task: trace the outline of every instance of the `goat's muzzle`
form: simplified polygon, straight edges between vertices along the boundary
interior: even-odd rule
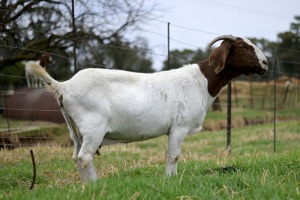
[[[257,74],[262,75],[268,70],[265,69],[261,69],[260,72],[259,70]]]
[[[260,75],[263,75],[268,69],[268,62],[266,59],[261,62],[261,66],[257,66],[256,68],[257,72],[256,73]]]
[[[260,75],[262,75],[267,71],[268,67],[268,65],[264,63],[264,66],[257,66],[256,69],[256,73]]]

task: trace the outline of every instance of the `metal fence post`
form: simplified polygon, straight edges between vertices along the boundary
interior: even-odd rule
[[[168,21],[167,26],[167,31],[168,29],[167,34],[167,43],[168,57],[168,61],[167,59],[168,63],[167,64],[169,70],[170,68],[170,24]]]
[[[279,70],[278,61],[277,55],[277,51],[276,48],[273,55],[274,55],[273,71],[274,83],[274,111],[273,109],[274,115],[274,126],[273,147],[274,153],[276,153],[276,138],[277,140],[276,124],[277,112],[276,108],[277,104],[277,97],[276,93],[277,87],[277,83],[276,78],[277,78],[276,70],[277,68],[278,72],[279,72],[278,68]]]
[[[298,96],[297,100],[298,99],[297,103],[299,103],[300,101],[300,97],[299,99],[300,95],[299,89],[300,83],[300,74],[298,77],[298,87],[297,88]]]
[[[227,94],[227,151],[230,155],[231,151],[231,101],[232,103],[231,98],[231,83],[232,82],[228,83]]]
[[[274,70],[274,153],[276,153],[276,74]]]

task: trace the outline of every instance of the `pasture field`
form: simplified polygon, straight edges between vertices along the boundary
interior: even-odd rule
[[[224,130],[218,131],[204,132],[187,137],[182,146],[182,154],[178,168],[178,176],[169,178],[164,177],[167,138],[163,137],[142,142],[101,147],[101,155],[95,157],[95,164],[99,179],[94,183],[81,184],[77,170],[71,158],[73,147],[64,145],[47,145],[43,143],[30,147],[17,148],[13,150],[0,150],[0,199],[126,199],[300,199],[300,131],[299,120],[278,121],[277,126],[277,154],[273,153],[273,124],[247,126],[242,128],[236,128],[232,130],[232,154],[228,155],[225,149],[226,135]],[[32,167],[29,150],[34,150],[37,169],[37,179],[33,190],[29,190],[32,178]],[[68,137],[67,133],[59,137],[64,138]]]

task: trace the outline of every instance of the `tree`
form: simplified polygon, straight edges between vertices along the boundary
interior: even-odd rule
[[[91,51],[91,58],[86,57],[82,64],[82,68],[95,67],[109,68],[116,69],[120,69],[128,71],[141,72],[147,72],[145,73],[153,72],[151,59],[148,53],[149,50],[147,41],[143,38],[139,37],[135,39],[132,43],[126,42],[121,42],[125,40],[121,38],[117,37],[112,40],[111,39],[110,43],[102,47],[96,45],[93,49],[96,51]],[[91,64],[92,60],[96,60],[101,66],[96,66]],[[99,48],[103,52],[99,54]]]
[[[292,22],[290,26],[290,31],[283,32],[278,34],[278,37],[279,41],[277,44],[276,52],[277,54],[281,72],[284,72],[289,74],[290,75],[294,75],[299,77],[300,71],[300,16],[296,16],[295,18],[295,22]]]
[[[170,66],[168,66],[168,60],[165,60],[163,64],[164,64],[163,69],[164,70],[174,69],[179,68],[186,64],[196,63],[207,58],[207,53],[201,50],[202,49],[197,49],[196,51],[189,49],[185,49],[181,51],[176,49],[170,52]]]
[[[59,1],[38,1],[40,2],[24,0],[16,1],[11,1],[5,0],[1,1],[0,28],[0,42],[1,46],[0,63],[0,71],[2,71],[5,67],[10,66],[20,61],[37,59],[39,53],[43,51],[50,51],[55,48],[59,49],[60,48],[64,49],[68,48],[68,44],[63,44],[63,39],[58,37],[58,35],[54,33],[58,26],[54,23],[59,17],[65,22],[65,17],[59,10],[55,9],[50,11],[49,7],[42,5],[46,2],[50,5],[60,5]],[[50,14],[53,14],[53,20],[46,20],[51,19]],[[50,30],[53,30],[52,34],[49,34]],[[28,50],[32,48],[32,51]]]
[[[70,65],[72,62],[73,53],[72,49],[73,45],[73,36],[71,15],[72,11],[71,1],[47,0],[34,1],[28,0],[2,0],[0,4],[0,71],[3,71],[6,67],[10,67],[23,60],[38,60],[43,52],[51,52],[56,57],[55,64],[61,66],[53,71],[57,77],[64,78],[64,75],[70,76]],[[105,67],[105,56],[110,54],[106,50],[129,42],[124,35],[135,28],[139,28],[139,24],[143,23],[147,17],[151,17],[157,6],[155,2],[151,5],[143,0],[128,1],[126,0],[117,0],[113,1],[105,0],[96,0],[92,1],[80,0],[75,0],[75,7],[76,37],[78,55],[78,61],[84,66],[86,61]],[[126,45],[128,49],[139,49],[138,45]],[[147,63],[151,65],[147,56]],[[137,57],[142,54],[136,54]],[[127,56],[122,59],[126,60]]]

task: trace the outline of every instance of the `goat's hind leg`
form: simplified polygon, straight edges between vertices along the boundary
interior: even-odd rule
[[[78,140],[72,137],[74,144],[74,148],[72,157],[75,162],[77,162],[79,151],[81,147],[81,141]]]
[[[79,162],[78,157],[79,152],[81,148],[81,141],[79,141],[75,139],[73,139],[74,143],[73,157],[72,155],[72,157],[76,164],[78,170],[80,174],[82,180],[87,176],[86,171],[84,167],[81,166],[83,165]]]
[[[79,172],[80,172],[82,181],[85,182],[91,180],[96,180],[97,176],[96,171],[93,164],[93,159],[95,154],[97,150],[101,144],[103,139],[103,136],[100,138],[96,136],[89,134],[85,135],[84,133],[83,135],[83,142],[78,155],[77,165]]]
[[[71,130],[70,130],[72,141],[73,139],[74,144],[74,148],[72,158],[76,164],[78,170],[80,174],[80,175],[84,173],[84,168],[82,168],[78,160],[78,155],[82,145],[81,146],[82,141],[73,134],[75,133]]]

